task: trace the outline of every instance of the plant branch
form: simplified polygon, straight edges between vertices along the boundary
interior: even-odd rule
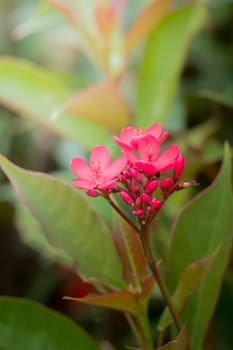
[[[146,350],[153,350],[153,342],[151,336],[149,323],[146,310],[143,310],[143,311],[136,315],[136,320],[139,326],[139,327],[143,342],[142,344],[142,348]]]
[[[142,229],[140,236],[141,241],[147,262],[153,275],[154,275],[155,279],[158,284],[160,291],[165,302],[173,319],[177,329],[179,333],[181,331],[182,325],[178,315],[173,304],[170,296],[166,286],[163,281],[160,274],[153,257],[149,242],[149,238],[147,233],[146,231]]]
[[[141,346],[143,345],[143,341],[141,332],[140,331],[137,326],[133,317],[130,313],[125,312],[124,314],[129,325],[133,333],[138,344]]]

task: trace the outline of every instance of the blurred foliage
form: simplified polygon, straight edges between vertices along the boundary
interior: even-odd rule
[[[224,140],[233,145],[233,120],[232,116],[233,100],[233,58],[232,41],[233,2],[229,0],[209,0],[207,4],[207,18],[202,26],[202,14],[197,13],[196,22],[181,43],[176,36],[176,31],[182,33],[183,26],[178,29],[175,21],[170,23],[172,29],[166,33],[164,28],[165,22],[159,23],[152,33],[148,29],[149,39],[140,41],[125,59],[121,40],[130,29],[136,16],[148,2],[144,0],[128,1],[120,22],[120,30],[114,32],[113,46],[109,49],[112,55],[109,63],[96,55],[97,49],[83,42],[83,32],[74,27],[62,14],[45,1],[23,0],[2,0],[0,15],[0,129],[0,152],[17,164],[26,168],[48,173],[54,171],[65,181],[70,181],[69,159],[75,156],[87,157],[87,151],[96,143],[110,144],[113,132],[117,133],[122,126],[136,120],[138,125],[150,123],[154,116],[154,103],[163,91],[167,78],[170,96],[165,96],[158,116],[170,133],[170,140],[180,145],[187,160],[185,178],[194,179],[200,184],[191,191],[179,193],[171,199],[162,213],[157,235],[153,239],[154,251],[157,257],[166,261],[168,232],[175,215],[185,202],[212,182],[219,170]],[[123,344],[134,344],[130,334],[126,330],[121,315],[115,312],[80,306],[61,301],[65,293],[75,297],[86,295],[90,287],[55,262],[54,253],[47,248],[45,255],[38,254],[36,248],[47,243],[30,238],[31,227],[38,223],[26,219],[28,214],[16,205],[15,197],[4,176],[0,173],[1,276],[0,293],[27,297],[42,302],[67,313],[80,322],[97,339],[109,339],[118,348],[122,348]],[[233,345],[231,327],[233,320],[232,306],[233,282],[232,257],[231,257],[220,298],[205,344],[205,350],[231,350]],[[101,109],[101,103],[87,120],[79,116],[69,114],[72,106],[75,113],[83,113],[86,107],[75,98],[78,91],[85,91],[86,95],[91,85],[102,83],[106,78],[112,81],[119,80],[116,97],[121,104],[120,112],[122,117],[116,121],[116,107],[109,108],[109,97],[103,102],[113,119],[106,120],[106,113],[98,119]],[[161,310],[158,296],[155,291],[153,305],[150,310],[152,322],[158,319]],[[152,44],[160,32],[164,32],[174,46],[156,41]],[[147,70],[145,64],[154,63],[150,84],[142,79],[152,72]],[[173,11],[179,11],[181,5],[187,5],[190,1],[178,0],[173,3]],[[109,217],[101,206],[90,202],[96,212],[104,212],[105,217]],[[92,28],[91,17],[86,16],[84,30]],[[173,84],[170,88],[169,70],[174,70]],[[46,91],[49,97],[45,104],[40,102]],[[141,88],[147,97],[141,103]],[[106,342],[102,349],[112,349],[110,344]],[[158,83],[154,93],[152,89],[156,79]],[[158,57],[162,49],[167,56]],[[34,91],[33,79],[39,84]],[[99,101],[99,90],[93,101]],[[29,67],[24,59],[33,62]],[[123,75],[127,60],[127,74]],[[110,106],[118,105],[111,99]],[[162,62],[165,67],[160,72]],[[144,109],[147,116],[142,116]],[[5,55],[12,57],[9,61]],[[22,239],[28,243],[23,245]]]

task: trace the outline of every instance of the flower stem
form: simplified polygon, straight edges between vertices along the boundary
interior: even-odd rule
[[[140,331],[137,326],[133,317],[130,313],[126,313],[125,311],[125,315],[126,319],[127,320],[138,344],[141,346],[143,345],[143,342],[142,335]]]
[[[153,275],[154,275],[155,279],[158,284],[160,291],[165,302],[173,319],[176,326],[178,332],[180,332],[182,325],[178,315],[173,304],[170,296],[166,286],[163,281],[160,274],[153,257],[149,242],[149,238],[147,234],[147,232],[143,232],[143,229],[140,234],[140,237],[143,248],[147,262]]]
[[[135,232],[140,233],[140,232],[139,228],[135,225],[130,220],[121,210],[113,201],[110,197],[109,194],[108,196],[104,196],[104,197],[116,212],[131,226]]]
[[[136,319],[139,325],[140,331],[141,329],[141,334],[143,342],[142,347],[146,350],[153,350],[153,342],[151,336],[149,323],[146,310],[145,310],[139,314],[136,315]]]
[[[136,315],[132,315],[128,313],[125,313],[125,316],[136,339],[139,346],[145,350],[153,350],[153,344],[151,336],[150,331],[149,323],[146,310],[144,310]]]

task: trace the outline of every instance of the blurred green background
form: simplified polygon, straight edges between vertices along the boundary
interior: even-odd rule
[[[219,170],[222,156],[222,147],[225,140],[233,145],[233,82],[233,33],[232,29],[233,17],[233,2],[229,0],[210,0],[207,5],[208,13],[204,26],[191,42],[185,57],[179,84],[172,105],[164,120],[164,128],[169,130],[172,141],[180,145],[187,157],[187,168],[185,176],[190,179],[194,179],[201,184],[187,195],[191,197],[211,183]],[[38,301],[63,312],[76,320],[107,349],[122,348],[123,344],[132,342],[131,336],[123,316],[119,313],[97,308],[69,303],[62,300],[63,295],[84,296],[93,288],[89,285],[84,283],[67,268],[54,262],[49,252],[42,254],[36,248],[42,243],[33,241],[24,225],[23,215],[19,215],[14,193],[4,176],[0,172],[0,294],[28,298]],[[44,1],[26,0],[2,0],[0,6],[0,54],[29,60],[48,70],[69,86],[72,91],[81,90],[94,83],[103,80],[103,72],[80,51],[74,30],[57,11]],[[1,97],[1,75],[0,77],[0,151],[15,163],[25,168],[38,171],[66,173],[69,166],[69,159],[74,156],[87,156],[87,151],[83,145],[59,136],[50,130],[27,118],[21,118],[22,113],[17,113],[14,108],[10,108]],[[232,256],[225,276],[223,288],[206,340],[205,349],[218,350],[231,350],[233,346],[233,258]],[[127,99],[132,111],[134,104],[133,92],[137,83],[139,69],[143,72],[143,54],[145,45],[145,39],[134,51],[130,58],[127,72],[122,85],[122,90]],[[137,13],[148,2],[141,0],[129,0],[125,8],[123,17],[125,29],[129,27]],[[186,199],[181,195],[171,202],[163,216],[162,232],[166,232],[175,214]],[[159,299],[155,296],[151,303],[150,314],[153,325],[158,318],[162,307]],[[166,233],[163,238],[155,243],[155,249],[163,257],[166,238]],[[174,7],[178,7],[190,1],[176,1]],[[174,50],[171,54],[175,58],[177,54]],[[88,139],[89,135],[83,135],[84,140]],[[176,33],[170,33],[172,43],[172,37]],[[92,139],[86,143],[91,145]]]

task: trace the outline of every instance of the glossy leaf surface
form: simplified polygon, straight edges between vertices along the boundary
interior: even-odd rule
[[[86,280],[96,283],[103,283],[112,287],[120,288],[124,285],[121,273],[121,266],[116,253],[109,229],[106,225],[95,213],[73,187],[66,184],[52,176],[36,172],[28,171],[14,165],[1,155],[0,160],[0,164],[3,170],[10,180],[16,191],[19,198],[28,208],[33,216],[40,224],[50,244],[56,248],[63,251],[71,257],[74,265],[79,274]]]
[[[17,205],[14,218],[15,224],[20,234],[22,240],[28,245],[39,252],[45,257],[63,265],[66,265],[72,267],[73,262],[69,255],[62,250],[57,249],[50,244],[49,244],[48,240],[44,234],[42,228],[39,223],[31,214],[29,210],[25,207],[21,205]]]
[[[1,297],[0,300],[0,325],[1,331],[0,344],[0,348],[6,350],[24,350],[28,349],[39,350],[56,350],[79,349],[80,347],[84,350],[101,350],[78,325],[72,321],[58,313],[50,310],[42,305],[21,299]]]
[[[141,65],[136,96],[136,124],[140,126],[143,119],[143,126],[148,126],[154,122],[163,122],[171,107],[172,101],[177,89],[178,81],[183,65],[187,51],[188,45],[193,37],[203,25],[205,18],[205,9],[203,4],[196,2],[177,10],[163,19],[151,34],[148,39]]]
[[[191,350],[199,350],[205,336],[209,322],[213,313],[217,299],[221,286],[222,280],[228,260],[231,248],[233,229],[233,221],[232,216],[233,208],[231,182],[232,177],[231,166],[231,155],[229,147],[226,145],[224,151],[224,159],[220,173],[212,185],[195,198],[183,211],[179,217],[173,232],[170,247],[167,275],[167,281],[171,294],[175,290],[181,271],[189,264],[196,260],[201,259],[219,248],[218,254],[210,269],[206,278],[196,292],[190,297],[183,316],[183,320],[187,326],[188,333],[190,334]]]
[[[97,123],[93,123],[87,119],[75,118],[69,115],[63,115],[58,118],[58,112],[60,108],[70,96],[71,92],[69,88],[54,74],[43,69],[27,61],[4,56],[0,60],[0,103],[24,116],[49,129],[50,131],[77,142],[89,149],[96,144],[108,144],[111,134],[104,126]]]

